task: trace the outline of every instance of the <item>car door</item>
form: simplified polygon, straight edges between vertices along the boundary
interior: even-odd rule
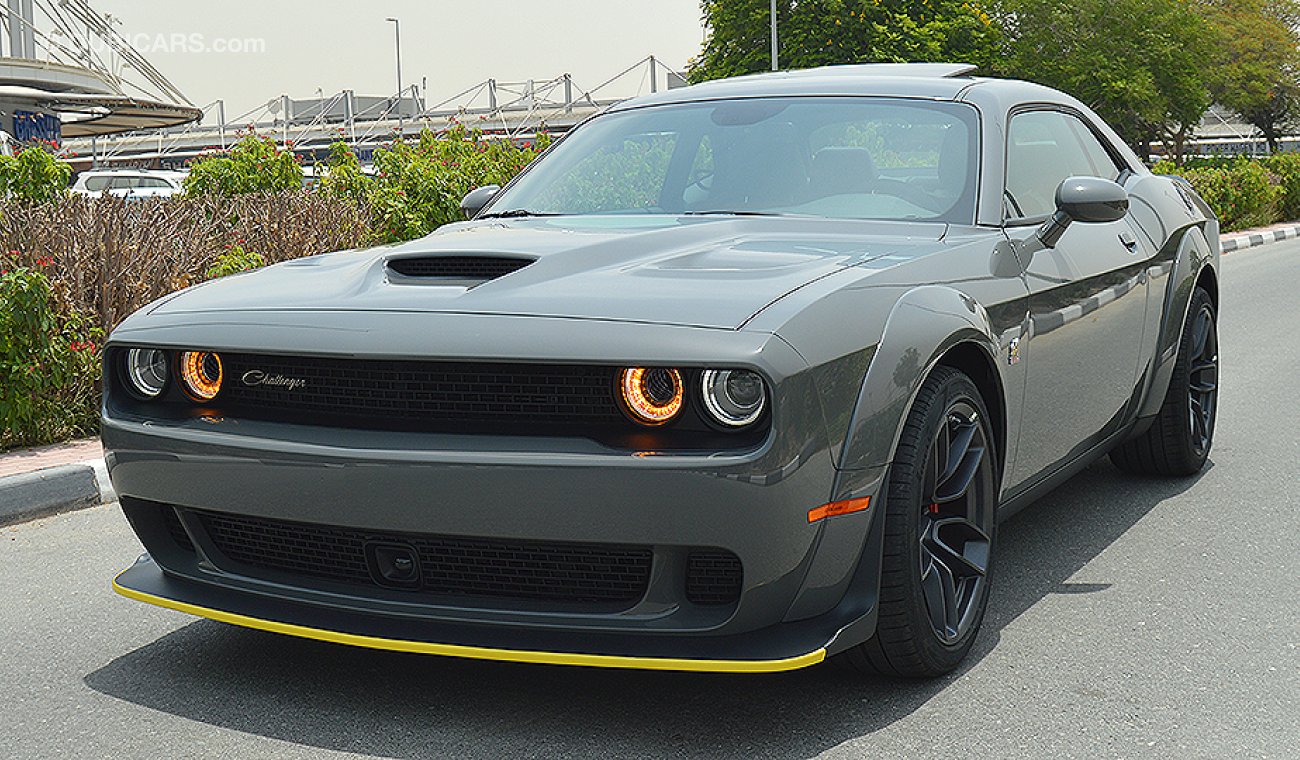
[[[1015,112],[1008,121],[1005,202],[1008,237],[1027,243],[1017,249],[1026,252],[1026,279],[1030,292],[1031,328],[1021,356],[1028,365],[1021,434],[1010,487],[1029,486],[1061,467],[1124,424],[1133,403],[1147,307],[1146,262],[1153,253],[1127,217],[1111,223],[1073,223],[1054,248],[1044,249],[1031,240],[1041,222],[1054,212],[1056,187],[1069,176],[1095,176],[1116,181],[1124,179],[1124,167],[1082,117],[1067,110],[1043,109]]]

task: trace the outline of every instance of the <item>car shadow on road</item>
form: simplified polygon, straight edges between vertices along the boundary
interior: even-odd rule
[[[1167,480],[1129,477],[1102,461],[1001,526],[999,566],[983,632],[962,671],[945,678],[924,682],[862,677],[828,664],[798,672],[763,676],[706,675],[570,668],[471,661],[352,648],[197,621],[120,657],[83,679],[92,690],[145,707],[199,722],[313,747],[393,757],[458,756],[705,756],[709,757],[808,756],[876,731],[912,713],[950,685],[997,647],[1001,630],[1037,602],[1056,593],[1104,593],[1109,584],[1070,584],[1067,580],[1157,506],[1192,486],[1197,479]]]

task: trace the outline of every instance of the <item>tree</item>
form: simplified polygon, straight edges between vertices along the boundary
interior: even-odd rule
[[[1300,38],[1296,31],[1300,18],[1300,3],[1295,0],[1206,0],[1205,14],[1217,33],[1216,55],[1210,68],[1210,89],[1219,104],[1233,111],[1260,130],[1266,141],[1270,152],[1276,152],[1278,140],[1300,120]]]
[[[1195,4],[1176,0],[1003,0],[1002,19],[1010,39],[1007,58],[999,68],[1001,73],[1038,82],[1068,92],[1094,109],[1133,146],[1146,155],[1150,140],[1163,139],[1180,157],[1183,144],[1210,104],[1206,61],[1212,57],[1215,36]]]
[[[986,3],[957,0],[932,0],[922,3],[899,0],[778,0],[778,41],[781,68],[794,69],[826,65],[877,62],[967,62],[989,70],[1001,51],[1002,33],[994,19],[984,9]],[[768,70],[770,66],[770,5],[768,0],[703,0],[702,8],[708,33],[701,55],[690,63],[690,79],[695,82]]]

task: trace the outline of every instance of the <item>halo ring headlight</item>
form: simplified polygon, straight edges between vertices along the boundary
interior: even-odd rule
[[[750,425],[758,420],[766,406],[766,388],[761,377],[757,373],[747,370],[722,370],[710,369],[703,372],[701,378],[703,404],[712,420],[726,427],[738,428]]]
[[[195,401],[204,402],[212,400],[221,390],[223,378],[223,367],[219,355],[213,352],[195,351],[185,351],[180,356],[180,374],[186,391]]]
[[[147,400],[157,398],[165,389],[169,374],[167,356],[163,351],[157,349],[141,348],[132,348],[127,351],[125,359],[125,373],[132,391],[141,398]]]
[[[618,385],[623,408],[634,421],[647,426],[659,426],[667,423],[676,417],[683,409],[685,384],[679,371],[671,368],[637,368],[623,369],[619,375]]]

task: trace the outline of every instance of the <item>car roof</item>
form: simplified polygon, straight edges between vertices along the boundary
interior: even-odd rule
[[[97,168],[85,170],[81,172],[81,176],[97,175],[104,174],[136,174],[154,176],[171,177],[182,176],[184,172],[169,170],[163,170],[132,168],[126,167],[124,168]]]
[[[968,90],[977,88],[1003,102],[1071,102],[1070,98],[1056,90],[1024,81],[967,76],[976,68],[970,64],[950,63],[919,63],[915,64],[865,64],[832,66],[749,75],[711,81],[626,100],[612,107],[611,112],[653,105],[733,98],[794,96],[841,95],[958,100]]]

